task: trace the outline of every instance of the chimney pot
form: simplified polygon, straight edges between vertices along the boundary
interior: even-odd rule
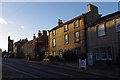
[[[40,29],[38,32],[38,37],[40,37],[42,35]]]

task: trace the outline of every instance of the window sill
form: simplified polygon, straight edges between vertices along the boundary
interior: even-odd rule
[[[75,43],[79,43],[81,41],[79,40],[80,41],[75,41]]]
[[[99,60],[101,59],[97,59],[95,60]]]
[[[54,48],[57,46],[52,46]]]
[[[74,29],[78,28],[80,26],[75,27],[74,25]]]
[[[108,60],[112,60],[112,58],[108,58]]]
[[[68,30],[64,30],[64,32],[68,32]]]
[[[120,31],[116,31],[116,33],[120,33]]]
[[[103,60],[107,60],[107,58],[105,59],[100,59]]]
[[[63,45],[68,45],[70,43],[67,43]]]
[[[106,35],[98,36],[97,34],[97,38],[104,37],[108,35]]]

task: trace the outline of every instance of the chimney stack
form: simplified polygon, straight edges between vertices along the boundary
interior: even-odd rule
[[[43,36],[47,36],[47,31],[43,30],[42,29],[42,34]]]
[[[40,29],[38,32],[38,37],[40,37],[42,35]]]
[[[33,39],[33,41],[36,37],[34,33]]]
[[[97,14],[98,14],[98,7],[95,6],[91,4],[89,4],[87,5],[88,9],[88,12],[92,11],[93,12]]]
[[[58,26],[59,26],[63,23],[62,20],[58,19]]]
[[[8,36],[8,41],[10,41],[10,36]]]

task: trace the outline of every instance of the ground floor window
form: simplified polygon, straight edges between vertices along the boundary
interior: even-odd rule
[[[108,54],[107,55],[109,60],[113,59],[112,58],[111,49],[110,47],[107,48],[107,52]]]
[[[59,57],[62,57],[63,55],[63,50],[61,50],[63,49],[59,50]]]
[[[55,56],[55,51],[52,51],[52,56]]]
[[[112,60],[111,48],[109,47],[105,47],[107,48],[96,48],[95,50],[96,56],[96,60]]]
[[[78,52],[78,49],[76,48],[75,47],[74,52],[77,56]]]

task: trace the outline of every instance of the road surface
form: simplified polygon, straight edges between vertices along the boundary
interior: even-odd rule
[[[78,69],[63,68],[63,66],[54,65],[38,62],[32,61],[28,61],[16,59],[3,59],[2,62],[2,77],[3,79],[8,78],[109,78],[109,77],[98,75],[92,74],[85,72],[77,70]]]

